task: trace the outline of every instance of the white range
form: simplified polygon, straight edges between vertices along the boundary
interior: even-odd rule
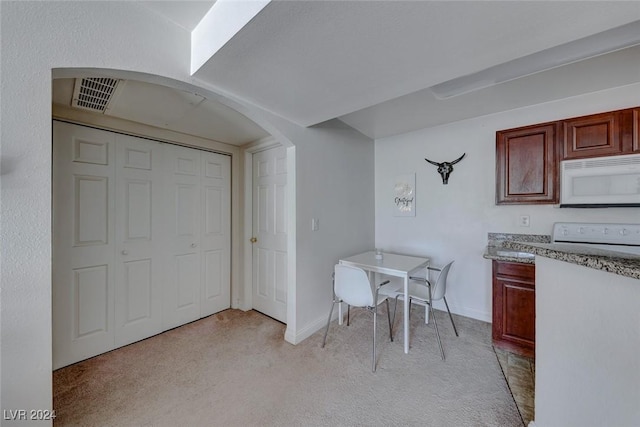
[[[579,245],[594,248],[640,255],[640,224],[589,223],[582,223],[560,222],[554,224],[552,238],[552,243],[561,244]]]

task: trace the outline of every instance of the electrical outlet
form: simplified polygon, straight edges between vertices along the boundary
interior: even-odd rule
[[[528,215],[521,215],[519,218],[519,226],[522,227],[529,227],[530,225],[530,216]]]

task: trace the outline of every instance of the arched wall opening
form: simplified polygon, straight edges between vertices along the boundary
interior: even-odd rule
[[[247,173],[245,168],[246,156],[254,153],[256,144],[248,144],[239,147],[213,141],[207,141],[194,138],[178,141],[162,132],[158,135],[148,135],[154,130],[147,127],[140,130],[138,126],[135,131],[129,133],[137,136],[152,137],[170,142],[227,153],[232,156],[232,233],[232,308],[251,309],[251,272],[250,251],[247,242],[252,234],[246,219],[251,211],[251,197],[246,196],[247,187],[245,180]],[[295,170],[295,147],[288,138],[284,135],[267,119],[260,114],[235,101],[206,88],[182,81],[158,75],[124,70],[91,68],[57,68],[52,70],[52,79],[70,79],[92,77],[107,77],[115,79],[134,80],[198,94],[222,104],[242,114],[272,135],[266,139],[274,140],[287,148],[289,169]],[[295,336],[295,258],[295,205],[296,201],[294,180],[296,175],[291,172],[287,201],[288,205],[289,241],[288,263],[291,267],[287,285],[288,326],[285,338],[291,342]],[[110,130],[123,131],[121,127],[122,123],[114,125],[107,120],[103,120],[101,128]],[[53,118],[58,118],[54,107]],[[82,123],[83,119],[77,119],[77,123]],[[239,219],[245,217],[245,222]]]

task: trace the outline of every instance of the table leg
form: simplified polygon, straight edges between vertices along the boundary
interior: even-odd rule
[[[409,301],[408,282],[409,284],[408,274],[404,276],[404,300],[403,298],[404,310],[404,352],[407,353],[409,352],[409,313],[410,305]]]
[[[338,325],[342,325],[343,323],[343,322],[342,303],[340,301],[338,304]]]

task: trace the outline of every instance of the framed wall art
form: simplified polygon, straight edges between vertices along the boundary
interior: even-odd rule
[[[416,203],[415,194],[416,196],[415,187],[415,173],[410,173],[408,174],[398,175],[395,179],[393,190],[394,216],[415,216],[415,201]]]

